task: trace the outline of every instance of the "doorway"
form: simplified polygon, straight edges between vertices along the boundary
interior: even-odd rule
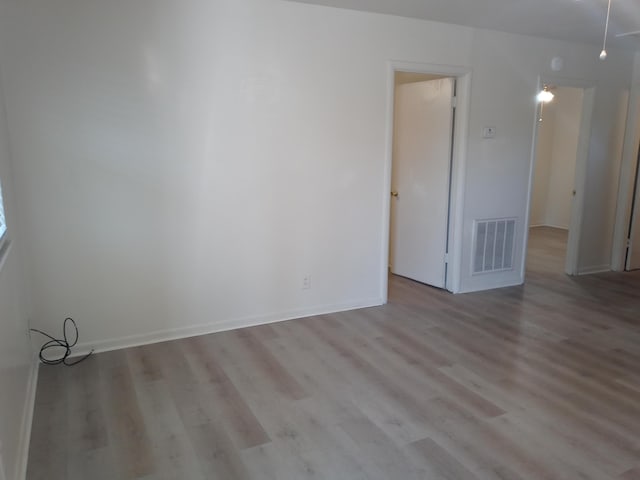
[[[414,73],[398,71],[395,75],[394,130],[391,180],[389,254],[389,267],[391,273],[439,288],[445,288],[447,272],[446,256],[448,248],[450,189],[455,112],[456,79],[439,75]]]
[[[626,248],[625,271],[632,271],[640,269],[640,148],[639,146],[635,172],[635,176],[629,225]]]
[[[463,242],[463,215],[465,172],[471,90],[471,71],[465,67],[396,61],[390,61],[388,65],[387,90],[386,157],[384,168],[384,183],[380,192],[382,204],[382,223],[380,275],[380,295],[383,303],[388,302],[391,228],[391,212],[392,200],[396,199],[390,195],[392,191],[392,172],[394,139],[396,72],[400,72],[407,78],[417,74],[429,75],[428,79],[439,79],[448,78],[455,79],[455,97],[452,102],[455,107],[452,141],[450,149],[448,184],[445,183],[448,199],[448,212],[447,225],[443,229],[448,247],[442,260],[446,265],[445,288],[452,293],[460,292],[460,279]],[[400,198],[401,192],[397,192]]]
[[[576,87],[546,85],[547,90],[553,94],[552,100],[547,103],[540,103],[536,131],[535,159],[529,217],[529,235],[527,253],[527,271],[534,273],[540,272],[562,274],[576,274],[574,261],[577,257],[577,240],[579,233],[571,230],[576,228],[576,199],[579,181],[581,134],[584,124],[585,89]]]

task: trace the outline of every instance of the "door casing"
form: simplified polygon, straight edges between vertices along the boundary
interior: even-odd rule
[[[579,272],[579,255],[584,205],[587,165],[591,127],[596,87],[579,79],[547,76],[538,78],[538,88],[534,95],[546,84],[550,84],[563,87],[580,88],[584,91],[576,161],[576,167],[574,185],[575,194],[571,209],[571,216],[565,263],[565,273],[576,276]],[[524,225],[528,226],[530,222],[531,208],[539,128],[540,104],[538,104],[535,113],[533,133],[526,212]],[[529,234],[523,236],[523,252],[521,269],[524,283],[526,272],[526,263]]]
[[[630,89],[627,113],[626,126],[619,180],[619,187],[617,201],[616,220],[614,230],[612,257],[612,271],[623,271],[627,269],[627,240],[630,235],[630,227],[632,211],[631,207],[634,193],[635,180],[639,163],[640,129],[640,84],[636,84]]]
[[[471,85],[471,72],[469,68],[456,66],[396,61],[389,61],[387,68],[387,104],[386,127],[386,148],[383,186],[380,196],[382,203],[382,227],[380,274],[380,296],[385,304],[388,300],[388,275],[389,253],[391,176],[393,152],[393,130],[395,87],[395,75],[396,71],[438,75],[455,78],[457,83],[457,106],[455,116],[452,161],[449,214],[449,245],[447,267],[446,289],[454,293],[460,292],[462,247],[464,191]]]

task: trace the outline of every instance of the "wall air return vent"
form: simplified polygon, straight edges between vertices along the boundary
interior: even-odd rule
[[[513,264],[516,218],[477,220],[474,223],[474,251],[472,269],[472,274],[478,274],[511,270],[513,269]]]

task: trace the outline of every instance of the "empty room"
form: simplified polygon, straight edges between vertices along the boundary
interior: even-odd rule
[[[416,479],[441,480],[640,479],[640,189],[638,179],[640,130],[640,6],[635,0],[536,1],[474,0],[0,0],[0,480],[187,480]]]

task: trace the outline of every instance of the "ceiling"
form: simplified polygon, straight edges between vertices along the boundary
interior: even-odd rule
[[[507,32],[595,44],[602,44],[607,7],[607,0],[292,0],[301,2],[423,19]],[[640,0],[612,0],[611,21],[608,44],[613,46],[640,49],[640,36],[621,38],[615,38],[616,34],[640,30]]]

